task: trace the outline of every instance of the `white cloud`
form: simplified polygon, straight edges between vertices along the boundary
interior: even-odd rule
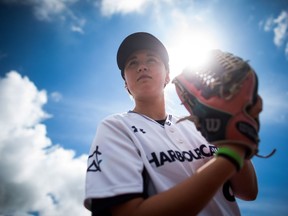
[[[55,102],[57,102],[61,101],[63,97],[61,93],[57,92],[52,92],[50,95],[51,99]]]
[[[286,11],[282,11],[281,13],[274,21],[276,25],[276,27],[274,29],[274,33],[275,37],[274,38],[274,42],[277,46],[281,46],[287,39],[288,35],[288,13]]]
[[[80,26],[72,25],[71,27],[71,31],[81,33],[79,34],[84,34],[84,32],[82,28]]]
[[[1,0],[4,2],[8,4],[21,4],[30,6],[33,8],[34,14],[37,19],[41,21],[52,21],[56,19],[66,22],[70,22],[71,30],[73,32],[75,32],[83,34],[84,32],[84,27],[86,23],[86,20],[75,15],[75,14],[71,6],[72,6],[78,2],[80,0]]]
[[[112,15],[116,13],[121,13],[125,14],[133,12],[138,12],[146,6],[151,0],[139,0],[135,1],[127,0],[102,0],[101,3],[100,8],[103,15],[108,16]]]
[[[72,20],[71,31],[76,32],[82,34],[86,33],[84,32],[84,28],[86,24],[86,19],[84,18],[80,18],[76,16],[71,12],[69,13]]]
[[[143,13],[148,6],[153,6],[153,12],[157,12],[159,9],[159,7],[161,7],[166,3],[170,4],[171,3],[175,1],[171,0],[160,0],[156,1],[150,0],[139,0],[135,1],[127,0],[102,0],[99,5],[98,1],[97,0],[95,4],[100,7],[101,13],[105,16],[110,16],[117,13],[121,14],[134,13]]]
[[[0,215],[29,215],[28,212],[39,212],[40,216],[85,215],[89,215],[89,211],[85,210],[82,204],[84,195],[84,184],[86,165],[86,155],[75,157],[75,151],[65,149],[58,145],[53,145],[51,140],[46,133],[46,126],[41,122],[49,116],[43,111],[42,107],[47,101],[47,95],[45,91],[39,91],[33,83],[26,77],[22,77],[17,72],[13,71],[8,73],[6,77],[0,79],[0,144]]]
[[[30,0],[3,0],[5,3],[16,4],[30,5],[33,6],[36,17],[41,20],[50,20],[54,15],[58,15],[68,10],[69,5],[70,5],[78,1],[78,0]]]
[[[279,17],[274,18],[271,16],[266,20],[263,27],[265,31],[270,32],[268,31],[273,31],[274,35],[273,41],[276,46],[279,47],[285,46],[284,47],[284,51],[287,58],[288,60],[288,53],[287,49],[288,45],[288,13],[287,11],[283,11],[277,16]]]
[[[40,107],[47,102],[46,91],[40,91],[38,92],[34,84],[30,82],[27,77],[22,78],[17,72],[13,71],[8,74],[6,79],[1,79],[0,92],[0,99],[2,100],[0,108],[0,117],[1,121],[0,123],[1,128],[1,131],[5,131],[5,129],[8,129],[7,126],[12,126],[16,128],[23,126],[24,127],[30,127],[36,124],[40,121],[48,117],[48,116]]]
[[[273,29],[274,22],[274,18],[271,16],[265,21],[264,26],[264,30],[267,32],[271,31],[272,27]],[[263,23],[263,22],[261,22],[260,24],[262,27]]]
[[[43,20],[50,20],[52,16],[58,14],[63,13],[66,9],[67,11],[67,7],[66,4],[68,3],[62,0],[44,0],[42,1],[30,0],[31,3],[34,4],[35,15],[36,15],[38,19]]]

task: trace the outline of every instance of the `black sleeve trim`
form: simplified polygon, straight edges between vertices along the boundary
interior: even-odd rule
[[[113,206],[118,205],[125,202],[135,198],[141,197],[145,198],[144,197],[142,193],[137,193],[133,194],[129,194],[121,195],[113,197],[100,199],[92,199],[91,209],[92,215],[93,216],[111,216],[110,210],[109,209]]]

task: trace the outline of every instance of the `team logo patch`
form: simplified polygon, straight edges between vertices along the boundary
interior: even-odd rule
[[[88,166],[87,171],[88,172],[99,172],[97,171],[101,172],[100,164],[102,161],[103,160],[99,160],[98,157],[98,156],[102,154],[99,150],[99,146],[96,146],[96,148],[94,152],[90,155],[89,155],[88,159],[93,158],[93,159],[90,165]]]

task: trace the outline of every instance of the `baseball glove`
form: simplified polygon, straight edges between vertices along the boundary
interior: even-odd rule
[[[258,81],[256,73],[247,62],[236,56],[230,53],[223,52],[219,50],[213,50],[210,54],[209,59],[206,64],[196,69],[186,69],[172,81],[175,85],[178,96],[188,111],[191,115],[183,119],[188,119],[194,122],[197,128],[209,142],[219,147],[224,144],[240,145],[246,148],[246,153],[245,158],[249,159],[258,153],[259,136],[258,135],[260,125],[259,122],[259,114],[262,110],[262,100],[258,93]],[[274,150],[270,155],[261,157],[269,157],[276,151]]]

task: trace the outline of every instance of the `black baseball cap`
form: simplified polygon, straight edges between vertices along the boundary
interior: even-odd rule
[[[133,52],[144,49],[148,49],[153,51],[157,53],[160,56],[164,63],[167,68],[169,68],[169,58],[168,53],[165,47],[160,40],[151,34],[144,32],[136,32],[126,37],[120,45],[117,54],[117,61],[118,67],[121,71],[121,74],[124,80],[124,72],[125,64],[128,58]]]

